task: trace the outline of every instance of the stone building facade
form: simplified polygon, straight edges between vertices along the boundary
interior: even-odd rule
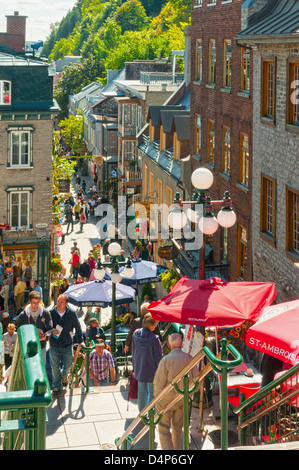
[[[44,290],[44,303],[47,304],[49,299],[49,261],[51,253],[51,238],[53,225],[52,208],[52,148],[53,118],[58,109],[54,106],[52,92],[52,78],[49,74],[48,65],[38,60],[9,54],[0,54],[1,69],[0,74],[0,163],[1,167],[0,190],[2,203],[0,209],[0,225],[10,229],[1,231],[1,267],[0,279],[8,278],[12,292],[18,275],[24,280],[29,290],[30,280],[37,279]]]
[[[225,191],[229,191],[237,218],[236,224],[228,229],[219,228],[206,242],[211,243],[213,250],[213,264],[228,266],[228,280],[252,280],[251,212],[252,180],[252,50],[237,46],[234,39],[241,29],[241,9],[243,2],[238,0],[224,1],[197,0],[192,2],[191,25],[191,115],[192,171],[201,166],[206,167],[212,171],[214,178],[214,183],[207,193],[213,200],[222,200]]]
[[[253,58],[253,131],[252,194],[252,253],[254,280],[275,282],[277,290],[277,303],[299,298],[299,123],[296,104],[291,101],[299,94],[294,93],[296,87],[292,87],[293,71],[299,71],[299,36],[297,32],[299,23],[299,13],[292,11],[291,1],[287,17],[280,18],[275,8],[255,16],[255,21],[250,21],[247,27],[239,35],[236,41],[240,44],[245,43],[254,49]],[[277,2],[278,9],[282,2]],[[278,26],[274,27],[274,19]]]

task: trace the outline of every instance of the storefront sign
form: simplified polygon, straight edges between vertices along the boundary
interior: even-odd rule
[[[47,228],[48,226],[48,224],[46,223],[37,223],[36,226],[36,228],[40,229]]]
[[[167,246],[159,247],[158,252],[158,256],[163,259],[170,260],[176,259],[175,258],[177,254],[177,250],[171,245],[169,245]]]
[[[60,193],[69,193],[70,191],[70,180],[68,179],[59,179],[58,182],[58,188]]]
[[[103,157],[104,156],[93,156],[93,160],[96,165],[103,165],[104,160]]]
[[[109,184],[113,184],[118,182],[118,178],[109,178],[108,182]]]

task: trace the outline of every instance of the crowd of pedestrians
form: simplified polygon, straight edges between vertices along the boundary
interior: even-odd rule
[[[29,295],[29,302],[25,307],[21,280],[18,280],[14,294],[16,303],[20,308],[16,323],[12,323],[10,317],[2,319],[5,369],[9,370],[13,359],[17,335],[17,329],[23,325],[31,324],[36,326],[40,341],[42,356],[45,363],[53,395],[57,395],[65,388],[69,386],[75,351],[93,340],[95,347],[89,358],[89,379],[92,386],[114,385],[116,378],[115,358],[111,354],[110,346],[106,344],[105,330],[100,326],[101,308],[88,309],[81,323],[76,312],[69,304],[68,291],[71,283],[81,283],[88,282],[101,256],[107,259],[110,240],[106,239],[103,244],[94,245],[84,257],[76,241],[74,241],[69,254],[70,278],[64,277],[60,287],[56,305],[48,309],[42,304],[42,291],[37,281]],[[171,335],[168,340],[168,345],[171,352],[163,357],[162,339],[158,323],[152,317],[148,310],[149,300],[146,295],[140,307],[139,316],[125,305],[117,306],[117,313],[128,331],[123,354],[131,354],[134,376],[138,383],[138,406],[139,412],[171,382],[184,365],[190,360],[190,356],[181,350],[182,342],[180,335]],[[74,223],[80,223],[80,232],[83,232],[85,222],[93,215],[97,205],[108,202],[105,195],[99,197],[95,185],[86,193],[86,183],[76,176],[76,198],[68,197],[65,202],[64,215],[68,233],[73,231]],[[183,421],[183,407],[182,403],[164,415],[158,426],[162,450],[180,449]],[[171,398],[168,396],[156,406],[157,411],[162,410]],[[140,257],[139,251],[135,248],[130,256],[136,259]],[[122,250],[118,259],[124,260],[124,250]],[[84,332],[83,323],[86,327]]]

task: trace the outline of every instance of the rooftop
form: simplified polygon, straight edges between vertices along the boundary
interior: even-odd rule
[[[285,37],[290,37],[294,40],[299,41],[299,0],[268,0],[268,3],[259,11],[248,18],[248,26],[238,34],[237,39],[239,43],[242,38],[245,38],[247,42],[252,38],[256,42],[259,37],[262,40],[268,38],[272,41],[275,36],[280,41]]]

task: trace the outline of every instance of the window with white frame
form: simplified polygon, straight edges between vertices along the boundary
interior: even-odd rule
[[[32,228],[32,200],[33,188],[30,187],[26,188],[10,188],[8,191],[8,217],[9,223],[12,229],[19,228]]]
[[[9,81],[4,80],[0,80],[0,105],[10,105],[11,103],[11,82]]]
[[[17,167],[19,168],[24,167],[28,167],[32,166],[32,138],[33,128],[29,127],[11,127],[7,129],[8,133],[8,152],[7,167]]]

